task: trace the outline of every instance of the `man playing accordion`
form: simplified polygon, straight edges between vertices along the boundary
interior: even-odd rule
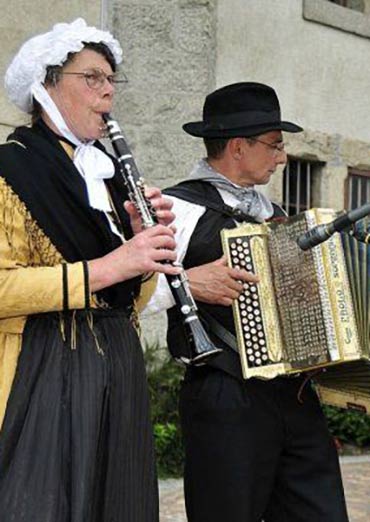
[[[184,124],[185,132],[204,139],[208,156],[197,163],[187,180],[166,191],[173,198],[179,261],[183,263],[201,316],[210,327],[210,335],[216,346],[223,347],[223,353],[201,367],[187,367],[180,398],[180,409],[185,445],[185,495],[187,515],[190,522],[309,522],[348,522],[337,455],[315,392],[305,376],[280,377],[267,381],[255,379],[242,380],[239,356],[230,345],[228,333],[235,334],[231,303],[240,295],[245,282],[256,282],[256,276],[246,271],[228,268],[222,254],[220,231],[225,228],[233,228],[241,221],[260,223],[285,213],[254,187],[268,183],[278,166],[286,163],[282,131],[297,132],[303,130],[293,123],[281,121],[279,101],[274,90],[267,85],[246,82],[226,86],[208,95],[205,101],[202,121]],[[147,310],[169,309],[168,348],[176,358],[186,360],[190,354],[167,286],[161,275],[159,284]]]

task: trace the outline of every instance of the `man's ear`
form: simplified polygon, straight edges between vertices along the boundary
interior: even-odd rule
[[[245,144],[243,143],[245,142],[244,138],[238,137],[229,140],[227,145],[232,158],[235,160],[240,160],[243,154],[243,148]]]

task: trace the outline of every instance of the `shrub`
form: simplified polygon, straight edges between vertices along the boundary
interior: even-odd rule
[[[370,445],[370,418],[369,416],[357,411],[346,410],[326,405],[323,408],[327,419],[329,428],[334,437],[338,439],[340,442],[354,444],[360,447]]]
[[[145,356],[151,405],[151,411],[155,442],[158,474],[161,478],[168,477],[177,477],[182,475],[184,456],[182,442],[180,422],[178,411],[178,402],[180,383],[182,379],[183,369],[171,359],[166,348],[162,348],[158,345],[147,346],[145,350]]]
[[[145,356],[148,379],[157,460],[158,476],[163,477],[178,477],[182,475],[184,458],[180,422],[178,411],[178,401],[180,385],[183,374],[183,369],[171,359],[166,348],[162,348],[158,345],[146,346]],[[360,449],[370,445],[370,417],[359,412],[342,409],[330,406],[324,406],[323,409],[327,419],[329,428],[333,436],[341,443],[356,444]]]

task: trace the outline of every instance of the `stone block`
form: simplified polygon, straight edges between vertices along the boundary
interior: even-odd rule
[[[121,42],[124,50],[124,62],[123,67],[127,73],[131,88],[157,90],[161,87],[167,92],[174,90],[178,91],[206,89],[209,85],[210,67],[210,50],[214,48],[210,17],[207,8],[201,7],[178,9],[177,3],[173,2],[167,7],[163,1],[157,5],[115,4],[113,20],[114,31]]]
[[[129,89],[128,91],[116,92],[116,95],[114,105],[114,114],[116,115],[116,119],[124,125],[131,124],[139,127],[149,122],[153,121],[153,117],[152,102],[150,93],[146,91],[136,91]]]
[[[179,10],[175,20],[176,29],[176,45],[186,53],[192,55],[200,55],[205,53],[207,57],[211,56],[210,50],[215,37],[213,26],[209,11],[207,7],[199,7],[195,8],[192,6]]]
[[[119,37],[124,49],[125,58],[123,67],[130,81],[116,98],[115,111],[118,121],[125,122],[126,132],[132,131],[130,137],[132,146],[139,165],[149,184],[154,183],[162,187],[167,186],[186,176],[196,159],[205,153],[201,140],[196,140],[183,132],[182,125],[186,122],[200,119],[205,95],[213,88],[214,80],[214,23],[212,8],[215,2],[199,1],[174,1],[159,0],[155,3],[148,1],[134,1],[114,2],[112,22],[115,34]]]
[[[148,126],[136,131],[135,150],[135,154],[142,173],[149,184],[154,184],[163,187],[169,186],[186,177],[196,160],[204,154],[201,143],[197,143],[181,131],[177,132],[167,132],[162,128],[154,126],[148,127]]]
[[[115,35],[120,41],[126,53],[135,52],[141,52],[152,49],[160,42],[167,41],[171,41],[173,26],[173,17],[174,9],[163,6],[163,2],[151,5],[139,4],[127,4],[126,2],[121,4],[115,3],[113,9],[113,26]],[[130,54],[128,54],[128,59],[130,58]]]
[[[355,140],[347,140],[343,140],[342,147],[342,154],[343,162],[350,167],[357,168],[361,170],[370,170],[370,148],[368,143]]]

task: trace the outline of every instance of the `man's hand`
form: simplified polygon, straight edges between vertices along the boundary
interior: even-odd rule
[[[150,202],[155,212],[158,223],[167,226],[171,224],[175,217],[174,213],[171,211],[173,204],[171,200],[163,196],[159,188],[152,187],[150,188],[145,188],[145,196]],[[142,224],[141,217],[137,209],[133,203],[127,200],[124,204],[125,209],[130,217],[131,224],[134,234],[136,234],[142,231]]]
[[[189,269],[186,272],[189,279],[190,288],[193,296],[196,300],[210,304],[214,304],[226,306],[230,306],[234,299],[238,298],[243,289],[243,282],[256,283],[260,280],[256,275],[243,269],[228,268],[225,255],[219,259],[213,262]]]

